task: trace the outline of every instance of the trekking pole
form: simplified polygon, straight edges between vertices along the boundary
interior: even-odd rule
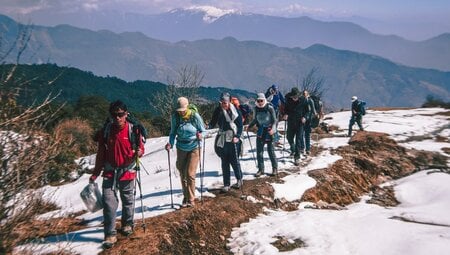
[[[172,185],[171,170],[170,156],[170,152],[171,151],[167,150],[168,158],[169,173],[170,185],[171,201],[171,206],[172,210],[174,208],[173,201],[173,194]]]
[[[255,165],[258,169],[258,167],[254,153],[252,145],[248,131],[247,129],[246,133],[247,131],[247,138],[248,138],[252,153],[253,158],[255,163]]]
[[[285,148],[285,144],[287,133],[287,122],[285,119],[284,124],[284,131],[283,144],[282,153],[282,157],[284,157]]]
[[[199,151],[199,160],[200,176],[200,191],[201,197],[200,195],[200,200],[203,204],[203,195],[202,197],[203,191],[203,185],[202,168],[202,148],[200,140],[197,139]]]
[[[203,203],[202,195],[203,193],[203,184],[205,164],[205,152],[206,142],[206,138],[203,138],[203,162],[201,172],[201,188],[202,186],[201,193],[201,202]]]
[[[241,178],[240,182],[241,180],[241,184],[240,191],[241,189],[241,194],[240,198],[243,199],[247,198],[246,197],[243,192],[243,175],[239,160],[237,148],[237,143],[234,143],[235,154],[239,169]],[[239,183],[239,180],[238,181]]]
[[[141,178],[140,169],[139,165],[140,161],[138,156],[136,154],[136,164],[135,168],[138,173],[138,178],[136,178],[140,192],[141,211],[142,215],[142,226],[144,230],[144,234],[146,231],[146,227],[144,214],[143,199],[142,195]]]

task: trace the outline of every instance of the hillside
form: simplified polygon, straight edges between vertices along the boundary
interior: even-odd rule
[[[216,87],[238,88],[254,92],[264,90],[273,83],[278,84],[285,93],[308,73],[313,68],[319,68],[320,73],[326,81],[327,91],[324,100],[328,105],[338,108],[349,107],[349,97],[356,95],[367,99],[369,106],[420,106],[424,101],[426,96],[431,95],[449,102],[450,96],[450,73],[427,69],[414,68],[403,66],[379,57],[343,50],[338,50],[317,44],[306,49],[296,48],[285,48],[266,43],[254,41],[239,41],[230,37],[219,40],[184,41],[173,43],[152,39],[141,33],[124,33],[118,34],[104,30],[96,32],[64,25],[53,27],[34,26],[28,49],[23,55],[22,60],[27,63],[55,63],[62,66],[69,66],[92,72],[96,75],[105,76],[114,76],[127,81],[144,80],[159,82],[166,82],[168,76],[174,76],[177,69],[187,64],[196,65],[205,72],[204,85]],[[6,34],[5,41],[11,43],[15,38],[18,24],[9,19],[0,28],[0,33]],[[15,61],[13,52],[7,60]]]
[[[70,104],[74,103],[82,96],[100,96],[105,98],[109,101],[120,99],[126,101],[131,110],[137,112],[148,112],[155,113],[154,105],[148,102],[153,102],[157,93],[165,90],[167,85],[158,82],[142,81],[127,82],[115,77],[103,77],[97,76],[90,72],[82,71],[76,68],[60,67],[54,64],[43,64],[39,65],[19,65],[17,69],[15,78],[24,81],[30,81],[28,84],[21,88],[23,92],[20,95],[19,101],[28,106],[36,100],[40,101],[46,97],[49,93],[55,94],[60,93],[56,100],[58,103],[66,102]],[[198,91],[199,97],[207,102],[216,102],[221,92],[226,91],[244,100],[248,98],[253,98],[254,94],[243,90],[222,88],[218,87],[200,87]],[[0,65],[0,74],[4,74],[5,71],[10,70],[11,65]],[[49,80],[54,82],[48,85]],[[22,84],[20,81],[14,84]]]
[[[197,176],[197,198],[204,197],[194,208],[175,210],[171,207],[171,193],[168,176],[172,176],[174,208],[178,208],[182,198],[177,171],[174,166],[168,167],[167,155],[171,157],[174,165],[175,152],[168,153],[162,148],[169,138],[163,137],[148,140],[142,163],[148,173],[142,172],[143,206],[137,205],[135,214],[136,232],[128,238],[120,236],[117,245],[103,254],[139,253],[144,250],[151,254],[254,254],[258,252],[268,254],[282,254],[286,251],[309,254],[347,254],[352,253],[373,255],[382,253],[392,255],[402,253],[417,255],[426,253],[440,254],[450,248],[446,237],[450,223],[446,213],[450,208],[448,201],[449,191],[449,111],[437,108],[430,109],[370,110],[363,120],[369,131],[357,132],[350,139],[344,136],[350,112],[341,112],[327,115],[326,121],[332,130],[329,134],[317,129],[313,134],[312,157],[302,158],[301,166],[294,167],[292,158],[278,147],[276,151],[281,171],[278,177],[253,177],[256,172],[249,140],[254,144],[256,135],[252,133],[244,139],[244,152],[241,161],[244,177],[243,190],[233,190],[225,194],[218,192],[222,185],[220,161],[213,151],[214,129],[206,139],[203,187],[200,186],[200,175]],[[92,254],[101,252],[100,246],[103,238],[102,212],[87,213],[79,197],[73,195],[88,183],[88,175],[84,175],[76,182],[58,187],[48,187],[44,189],[50,200],[61,208],[47,213],[34,222],[35,229],[26,225],[15,230],[26,238],[40,237],[38,243],[18,247],[16,251],[26,248],[40,249],[44,252],[69,250],[81,254]],[[56,227],[49,233],[45,230],[53,223]],[[418,240],[411,250],[411,239]],[[146,218],[144,232],[142,217]],[[269,159],[265,159],[266,166],[270,165]]]

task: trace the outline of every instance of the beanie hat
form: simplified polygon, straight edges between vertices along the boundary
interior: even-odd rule
[[[225,102],[230,102],[230,94],[227,92],[223,92],[225,93],[222,93],[220,97],[220,101]]]
[[[177,100],[177,105],[178,107],[176,111],[186,111],[188,107],[188,105],[189,103],[187,98],[185,97],[179,97]]]
[[[357,96],[352,96],[351,101],[353,102],[357,100],[358,99]]]

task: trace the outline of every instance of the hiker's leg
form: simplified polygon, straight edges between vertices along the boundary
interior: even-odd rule
[[[305,125],[303,124],[301,124],[299,128],[299,152],[300,154],[304,152],[305,146]]]
[[[103,207],[104,227],[104,231],[105,237],[109,236],[116,235],[115,223],[117,207],[118,207],[118,199],[117,194],[113,188],[113,178],[104,178],[102,185],[102,197],[104,208]]]
[[[304,131],[303,130],[299,125],[296,130],[295,137],[295,146],[296,150],[294,156],[294,158],[298,158],[300,157],[301,145],[301,141],[302,135],[300,134]]]
[[[295,139],[294,141],[295,133],[295,129],[293,123],[292,125],[290,121],[288,121],[286,135],[287,135],[286,137],[290,146],[290,150],[295,153]]]
[[[362,124],[362,116],[358,116],[356,119],[356,122],[360,130],[363,131],[364,130]]]
[[[121,218],[122,228],[125,226],[133,226],[134,211],[134,192],[135,184],[134,180],[128,180],[124,181],[119,181],[119,186],[120,196],[122,203],[122,213]]]
[[[264,148],[264,138],[258,138],[256,139],[257,155],[258,169],[264,171],[264,160],[263,156]]]
[[[311,146],[311,136],[310,138],[311,130],[311,124],[312,123],[308,122],[306,124],[305,122],[304,129],[305,148],[309,153]]]
[[[223,174],[223,180],[224,186],[230,186],[230,153],[231,155],[230,148],[230,144],[232,143],[226,142],[225,142],[223,150],[223,155],[221,159],[221,162]]]
[[[238,159],[239,147],[240,147],[242,143],[241,141],[233,145],[234,155],[235,156],[231,157],[231,161],[230,162],[234,172],[234,175],[237,180],[241,180],[242,178],[242,172],[239,160]],[[236,150],[237,148],[237,152]]]
[[[351,119],[350,119],[348,131],[348,136],[351,136],[352,134],[352,128],[355,123],[355,117],[356,116],[352,115]]]
[[[268,152],[272,167],[272,169],[278,169],[278,167],[276,157],[274,150],[274,145],[272,141],[268,142],[267,143],[267,148]]]
[[[179,171],[180,175],[180,179],[184,198],[186,200],[189,195],[187,191],[187,178],[188,172],[187,170],[188,164],[187,165],[188,160],[188,152],[187,152],[177,149],[177,157],[176,166]]]
[[[198,166],[199,162],[200,152],[200,148],[197,148],[192,151],[188,153],[187,174],[186,178],[187,182],[187,195],[188,193],[187,201],[193,202],[195,198],[195,179]]]

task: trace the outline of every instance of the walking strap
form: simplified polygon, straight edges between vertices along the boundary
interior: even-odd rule
[[[135,162],[134,162],[129,165],[125,167],[117,167],[115,168],[113,167],[108,163],[105,164],[105,170],[108,171],[113,171],[113,183],[112,190],[115,190],[119,188],[118,183],[119,183],[119,179],[123,174],[124,172],[128,170],[133,170],[134,172],[134,168],[136,164]]]

